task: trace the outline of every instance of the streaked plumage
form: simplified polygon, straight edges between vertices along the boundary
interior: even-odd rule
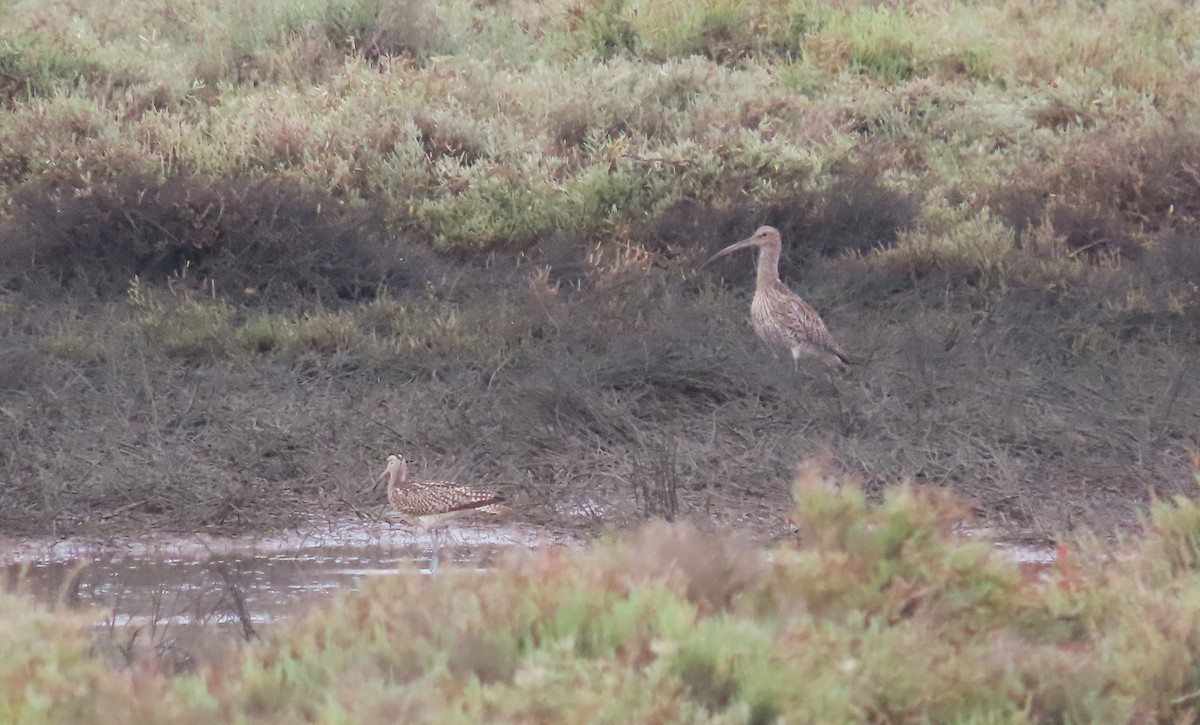
[[[433,528],[459,515],[478,512],[497,514],[504,513],[503,497],[493,491],[449,481],[408,481],[408,461],[400,453],[388,456],[386,468],[377,478],[388,477],[387,493],[389,502],[396,510],[425,529]]]
[[[828,364],[844,370],[847,360],[816,310],[787,287],[779,278],[778,265],[782,247],[780,233],[773,226],[762,226],[752,236],[727,247],[711,257],[705,265],[732,252],[753,247],[759,250],[755,292],[751,305],[751,324],[757,335],[773,348],[788,350],[797,364],[801,357],[818,357]]]

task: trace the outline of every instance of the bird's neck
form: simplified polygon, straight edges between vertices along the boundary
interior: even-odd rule
[[[758,289],[766,289],[774,283],[778,283],[780,279],[778,270],[781,248],[773,245],[761,246],[758,253],[757,268],[757,281],[756,285]]]
[[[407,469],[402,467],[393,472],[389,480],[388,492],[390,496],[393,491],[407,483]]]

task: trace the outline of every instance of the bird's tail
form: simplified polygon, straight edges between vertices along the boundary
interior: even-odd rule
[[[849,366],[858,364],[858,362],[846,357],[841,351],[834,351],[828,356],[827,360],[830,365],[838,370],[839,373],[845,374],[849,372]]]

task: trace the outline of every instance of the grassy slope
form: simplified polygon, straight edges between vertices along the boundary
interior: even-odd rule
[[[120,672],[86,652],[87,627],[68,617],[53,617],[8,594],[3,596],[6,655],[0,674],[0,709],[8,722],[281,722],[615,722],[922,722],[1188,722],[1195,717],[1200,611],[1195,534],[1200,510],[1192,499],[1155,503],[1145,532],[1117,551],[1093,543],[1065,553],[1045,577],[1030,579],[983,541],[967,542],[948,531],[963,505],[930,489],[895,487],[878,508],[869,509],[856,485],[829,488],[821,469],[809,466],[796,479],[797,517],[804,530],[803,543],[782,545],[768,563],[748,544],[686,527],[651,526],[625,542],[605,541],[588,554],[523,553],[485,575],[448,568],[434,577],[379,577],[225,660],[168,678],[149,657]]]
[[[0,277],[0,469],[4,523],[11,529],[110,528],[112,512],[181,528],[277,525],[308,508],[362,505],[367,467],[394,447],[414,453],[426,466],[504,486],[545,518],[563,501],[602,500],[613,519],[666,507],[676,489],[684,512],[712,513],[768,531],[786,507],[786,472],[804,454],[826,450],[877,487],[901,477],[954,486],[975,496],[993,518],[1025,529],[1127,520],[1150,482],[1167,488],[1184,479],[1200,406],[1187,366],[1196,354],[1200,260],[1200,138],[1196,126],[1200,13],[1189,2],[928,2],[909,5],[807,2],[330,2],[237,4],[214,1],[185,4],[8,3],[0,27]],[[846,348],[871,362],[838,387],[771,362],[744,328],[748,260],[728,264],[737,300],[693,263],[765,221],[781,227],[790,245],[784,271],[824,313]]]

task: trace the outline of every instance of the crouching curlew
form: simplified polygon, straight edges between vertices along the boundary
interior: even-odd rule
[[[753,247],[758,249],[756,287],[751,306],[751,324],[757,335],[772,348],[789,350],[796,366],[803,357],[816,357],[844,373],[848,361],[816,310],[791,290],[780,280],[778,268],[782,245],[779,231],[772,226],[762,226],[751,236],[719,251],[701,266],[706,266],[712,262],[733,252]]]
[[[387,491],[388,501],[400,514],[426,531],[444,527],[450,520],[463,515],[479,512],[493,514],[502,514],[508,512],[502,496],[493,491],[449,481],[408,481],[408,461],[400,454],[388,455],[386,469],[378,476],[376,481],[388,478]],[[438,560],[438,540],[435,532],[435,548],[431,562],[431,571],[436,571]]]

